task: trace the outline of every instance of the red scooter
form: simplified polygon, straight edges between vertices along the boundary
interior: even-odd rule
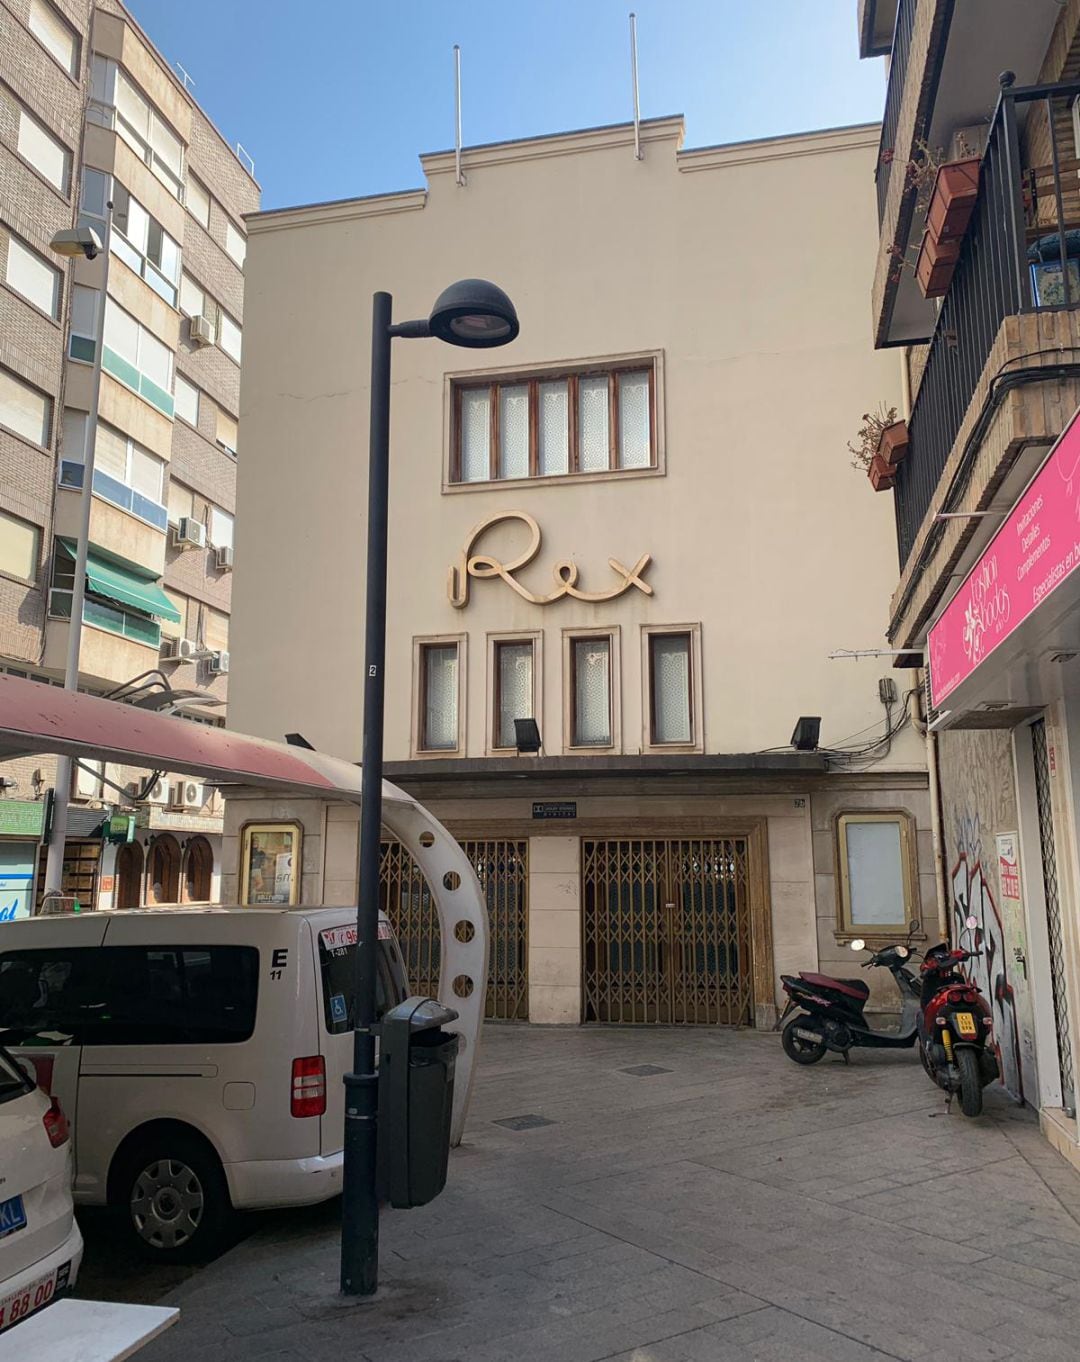
[[[945,942],[927,950],[921,968],[921,993],[918,1026],[918,1050],[927,1075],[951,1098],[959,1093],[962,1113],[969,1118],[982,1114],[984,1088],[1000,1076],[995,1052],[991,1009],[978,987],[959,972],[961,964],[982,954],[973,938],[974,949],[950,948]],[[966,928],[974,934],[978,920],[970,916],[966,921]]]

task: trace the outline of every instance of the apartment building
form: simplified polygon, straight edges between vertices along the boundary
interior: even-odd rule
[[[1080,539],[1076,476],[1080,447],[1080,105],[1080,5],[1074,0],[863,0],[858,11],[863,54],[890,56],[885,114],[875,172],[880,231],[870,305],[876,343],[899,354],[905,391],[907,455],[890,473],[901,571],[889,604],[889,635],[903,665],[924,663],[932,780],[940,792],[940,833],[954,930],[973,914],[984,951],[977,974],[992,1003],[1006,1087],[1040,1110],[1043,1129],[1059,1149],[1080,1165],[1074,1066],[1080,1016],[1080,853],[1076,831],[1080,770]]]
[[[86,594],[80,637],[80,686],[97,694],[133,694],[127,684],[157,668],[174,690],[188,692],[185,713],[198,721],[221,724],[228,692],[229,630],[246,237],[242,216],[259,204],[255,179],[129,13],[112,0],[5,0],[0,7],[0,669],[61,685],[68,639],[99,307],[105,308]],[[54,790],[54,761],[31,754],[0,769],[0,917],[26,912],[40,892],[40,846],[53,800],[70,800],[63,890],[85,906],[212,898],[217,887],[222,805],[211,789],[158,772],[78,767],[70,790]],[[111,250],[92,259],[65,260],[50,247],[57,231],[90,225],[104,241],[112,201]]]
[[[260,465],[241,465],[230,724],[276,740],[295,732],[321,750],[360,760],[370,306],[375,289],[395,294],[395,320],[426,316],[439,292],[459,277],[490,277],[514,299],[522,331],[506,349],[458,350],[433,340],[394,341],[386,740],[387,776],[434,811],[464,846],[487,893],[492,939],[488,1015],[541,1022],[767,1024],[775,1017],[779,973],[819,965],[850,973],[852,936],[886,939],[914,917],[937,923],[924,747],[887,663],[829,660],[834,649],[884,647],[882,599],[894,572],[889,512],[847,465],[845,418],[877,395],[900,400],[896,363],[869,346],[864,307],[876,224],[863,190],[877,154],[877,125],[686,150],[679,116],[642,122],[638,160],[632,123],[464,149],[460,184],[453,152],[423,156],[425,189],[249,215],[243,425]],[[356,902],[357,809],[325,801],[229,795],[223,892],[243,902]],[[441,949],[428,889],[413,859],[390,837],[383,850],[383,893],[419,992],[437,988]],[[516,720],[534,720],[541,749],[519,751]]]

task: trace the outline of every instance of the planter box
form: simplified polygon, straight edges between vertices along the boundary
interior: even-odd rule
[[[876,454],[873,459],[868,470],[868,476],[875,491],[890,490],[893,486],[896,472],[896,468],[885,461],[880,454]]]
[[[979,157],[944,164],[938,169],[927,215],[927,228],[938,242],[959,241],[966,231],[977,198],[980,167]]]
[[[942,297],[947,291],[959,256],[960,247],[959,242],[937,242],[931,232],[927,231],[923,237],[916,266],[916,276],[924,298]]]
[[[906,422],[901,420],[892,423],[883,430],[879,439],[877,453],[889,467],[894,468],[907,455],[909,439]]]

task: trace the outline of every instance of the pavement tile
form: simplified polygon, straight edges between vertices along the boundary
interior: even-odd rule
[[[381,1229],[384,1290],[374,1302],[343,1303],[336,1293],[339,1211],[333,1206],[261,1217],[249,1239],[175,1289],[181,1322],[139,1356],[149,1362],[312,1362],[632,1362],[945,1362],[1080,1361],[1080,1178],[1043,1142],[1033,1119],[990,1092],[982,1121],[948,1117],[913,1056],[905,1053],[803,1071],[784,1060],[775,1036],[720,1030],[550,1029],[489,1027],[466,1142],[452,1156],[449,1188],[431,1207],[385,1214]],[[493,1124],[515,1113],[542,1113],[555,1124],[519,1133]],[[639,1079],[619,1071],[640,1065],[670,1070]],[[90,1239],[88,1258],[103,1250]]]

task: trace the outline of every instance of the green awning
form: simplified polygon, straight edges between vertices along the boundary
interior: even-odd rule
[[[146,569],[114,558],[108,558],[91,548],[87,556],[87,588],[90,592],[155,617],[177,623],[181,622],[182,616],[159,585],[155,574],[148,573]],[[62,537],[59,542],[65,553],[73,562],[76,558],[76,542]]]

